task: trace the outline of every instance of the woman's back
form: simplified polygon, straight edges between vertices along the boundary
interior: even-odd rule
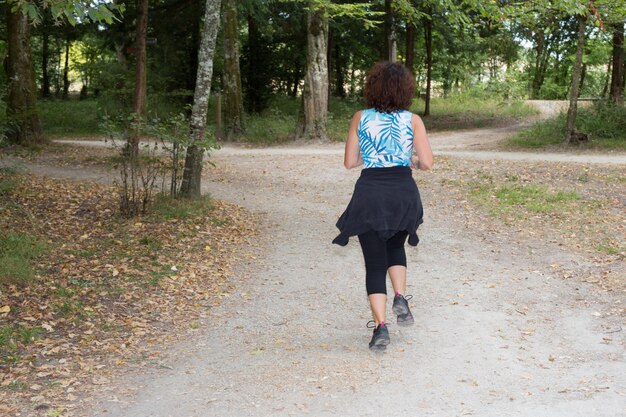
[[[361,156],[364,164],[364,168],[374,168],[398,166],[410,166],[413,149],[413,131],[411,123],[412,113],[405,110],[388,113],[379,112],[374,109],[367,109],[362,111],[357,131]]]

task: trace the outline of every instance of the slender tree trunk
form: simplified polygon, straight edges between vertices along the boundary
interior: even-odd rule
[[[304,81],[303,102],[303,109],[297,130],[297,138],[320,140],[324,141],[328,139],[327,132],[328,85],[327,45],[328,31],[328,20],[323,11],[309,11],[307,21],[307,68]]]
[[[610,98],[612,102],[617,104],[623,102],[623,97],[622,93],[623,87],[622,83],[625,75],[622,72],[625,68],[623,64],[624,60],[624,23],[620,22],[611,26],[613,33],[612,62],[613,62],[611,74],[610,93]]]
[[[146,85],[146,38],[148,14],[148,0],[137,0],[138,15],[136,33],[136,57],[135,86],[133,100],[133,112],[137,122],[144,119],[146,115],[147,90]],[[131,155],[137,155],[138,151],[139,136],[139,132],[136,128],[131,134],[129,138],[129,143]]]
[[[291,97],[297,97],[298,87],[300,83],[302,74],[301,73],[302,69],[299,60],[296,60],[294,66],[294,75],[292,85],[292,89],[290,93]]]
[[[416,28],[414,24],[410,22],[406,22],[406,36],[405,65],[414,75],[415,44],[415,40]]]
[[[42,59],[41,63],[42,67],[42,80],[41,93],[42,97],[46,98],[50,97],[50,82],[48,66],[50,58],[50,48],[48,24],[48,12],[44,10],[44,15],[42,23]]]
[[[198,67],[194,93],[194,100],[192,109],[190,126],[192,143],[187,149],[181,187],[181,195],[185,197],[199,197],[201,193],[201,178],[203,163],[204,148],[198,144],[204,140],[206,135],[207,113],[211,87],[216,39],[220,21],[220,10],[221,0],[206,0],[205,7],[205,13],[198,55]]]
[[[609,84],[611,80],[612,68],[613,63],[611,58],[608,64],[607,72],[604,78],[603,88],[602,91],[601,96],[602,98],[606,98],[609,90]]]
[[[577,113],[577,101],[581,77],[583,52],[585,44],[585,33],[587,17],[586,15],[578,16],[578,24],[577,47],[575,61],[572,73],[572,79],[567,117],[566,129],[567,135],[567,141],[571,143],[577,143],[578,140],[576,136],[575,125]]]
[[[224,135],[229,139],[240,135],[244,131],[243,116],[243,110],[242,87],[239,60],[239,51],[238,38],[239,34],[237,10],[237,0],[228,0],[223,3],[224,33],[224,58],[223,87],[224,105],[223,109],[224,123]]]
[[[20,11],[13,13],[10,7],[6,7],[7,13],[7,38],[8,42],[7,65],[8,91],[6,112],[8,124],[6,135],[9,141],[17,144],[26,145],[45,143],[40,120],[37,110],[37,94],[30,43],[29,23],[27,16]]]
[[[69,90],[69,55],[71,44],[69,37],[65,42],[65,55],[64,59],[63,80],[63,92],[62,96],[64,100],[68,98]]]
[[[330,109],[330,103],[332,99],[332,92],[333,74],[335,63],[336,65],[333,53],[335,45],[334,35],[332,27],[329,25],[328,31],[327,50],[328,84],[328,97],[327,104]]]
[[[425,24],[425,32],[426,54],[426,75],[427,81],[425,97],[425,103],[424,116],[429,116],[430,114],[431,91],[432,75],[432,62],[433,58],[432,49],[432,32],[433,28],[432,17],[432,12],[431,17],[426,19]]]
[[[397,31],[395,27],[395,18],[393,10],[392,5],[393,0],[385,0],[385,42],[384,59],[394,63],[397,59]]]
[[[341,52],[339,44],[335,44],[334,50],[335,68],[335,95],[341,98],[345,98],[346,95],[344,87],[345,83],[345,67],[346,61],[345,57]]]

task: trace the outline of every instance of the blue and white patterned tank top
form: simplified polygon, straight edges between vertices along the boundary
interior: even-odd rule
[[[392,113],[381,113],[373,109],[362,110],[357,132],[361,156],[364,163],[364,168],[372,168],[402,166],[409,166],[413,148],[413,133],[411,123],[412,113],[405,110]]]

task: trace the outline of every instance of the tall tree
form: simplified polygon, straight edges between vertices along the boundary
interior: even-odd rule
[[[579,92],[582,69],[583,53],[585,42],[585,33],[587,21],[587,14],[581,14],[577,16],[578,24],[577,47],[575,60],[573,69],[572,70],[572,82],[570,92],[569,105],[566,124],[567,141],[571,143],[577,143],[578,139],[576,134],[575,125],[577,114],[577,103]]]
[[[37,109],[37,94],[30,42],[30,29],[27,14],[20,9],[13,11],[10,4],[7,8],[7,31],[8,43],[7,66],[8,86],[7,109],[8,130],[6,134],[9,141],[23,145],[46,143],[42,130],[41,123]]]
[[[244,132],[243,113],[242,86],[239,59],[239,31],[237,7],[237,0],[230,0],[223,3],[224,39],[224,69],[222,77],[223,81],[223,86],[224,106],[223,110],[224,122],[224,133],[227,139],[237,136]]]
[[[424,116],[430,116],[431,93],[433,58],[433,52],[432,48],[433,38],[433,22],[432,9],[429,10],[429,15],[424,18],[425,22],[424,26],[425,34],[426,58],[426,91],[424,100],[425,100]]]
[[[136,28],[136,46],[135,50],[136,56],[135,83],[133,99],[133,106],[132,110],[138,123],[146,117],[147,90],[146,61],[147,60],[146,43],[148,20],[148,0],[137,0],[137,8],[138,14]],[[135,129],[129,137],[130,155],[134,157],[138,155],[139,137],[139,130]]]
[[[610,98],[615,103],[621,103],[623,100],[623,84],[624,76],[623,72],[626,64],[624,58],[624,22],[619,22],[611,25],[612,35],[612,64],[610,90]]]
[[[204,19],[198,55],[198,66],[190,124],[191,130],[191,144],[187,149],[181,187],[181,195],[185,197],[199,197],[201,193],[201,177],[202,173],[204,149],[200,144],[205,140],[208,104],[210,95],[213,69],[213,61],[216,39],[220,21],[220,10],[221,0],[206,0]]]
[[[324,9],[310,10],[307,19],[307,68],[304,81],[303,102],[303,112],[299,124],[297,138],[320,140],[324,141],[328,139],[327,130],[328,86],[329,81],[327,57],[328,27],[328,17]]]

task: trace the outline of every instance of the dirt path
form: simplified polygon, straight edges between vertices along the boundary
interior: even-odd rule
[[[409,248],[409,291],[414,294],[415,327],[407,329],[391,326],[392,345],[383,356],[368,352],[368,309],[363,287],[363,265],[356,241],[344,249],[329,244],[335,233],[334,222],[347,201],[358,172],[345,172],[337,155],[250,155],[218,153],[213,159],[217,167],[208,170],[205,188],[216,197],[237,203],[266,215],[265,255],[254,265],[241,265],[239,290],[207,316],[206,332],[189,343],[175,347],[161,368],[123,378],[87,416],[236,416],[251,415],[380,416],[403,415],[446,416],[466,415],[489,416],[622,416],[626,405],[626,368],[624,360],[624,333],[619,317],[604,317],[604,308],[616,301],[605,295],[591,294],[592,288],[573,282],[564,282],[551,276],[548,265],[554,262],[574,265],[582,260],[536,241],[521,243],[507,235],[482,236],[464,228],[461,205],[451,200],[437,207],[430,206],[436,190],[423,189],[427,215],[418,249]]]
[[[348,201],[359,171],[345,171],[341,165],[341,145],[256,149],[226,147],[211,157],[216,166],[206,170],[204,189],[215,197],[245,206],[264,216],[263,255],[255,263],[239,265],[237,290],[218,308],[207,312],[201,332],[171,350],[154,368],[127,375],[104,389],[98,399],[85,404],[84,416],[97,417],[303,415],[324,416],[473,416],[611,417],[626,416],[626,325],[622,317],[606,314],[610,307],[624,306],[623,294],[598,293],[588,284],[553,277],[550,266],[555,262],[575,270],[588,262],[560,247],[537,241],[521,241],[513,233],[486,234],[468,228],[463,203],[438,194],[432,172],[416,175],[426,207],[426,222],[421,228],[419,248],[408,248],[409,286],[416,323],[412,328],[391,327],[392,344],[382,356],[370,353],[366,347],[371,333],[364,326],[369,319],[360,250],[354,240],[345,249],[329,244],[336,233],[334,222]],[[85,171],[30,166],[41,174],[81,178]],[[433,147],[442,155],[446,136],[433,135]],[[90,173],[89,178],[104,181],[110,178],[106,173]],[[623,155],[602,163],[625,163]],[[468,144],[454,152],[467,152]]]

